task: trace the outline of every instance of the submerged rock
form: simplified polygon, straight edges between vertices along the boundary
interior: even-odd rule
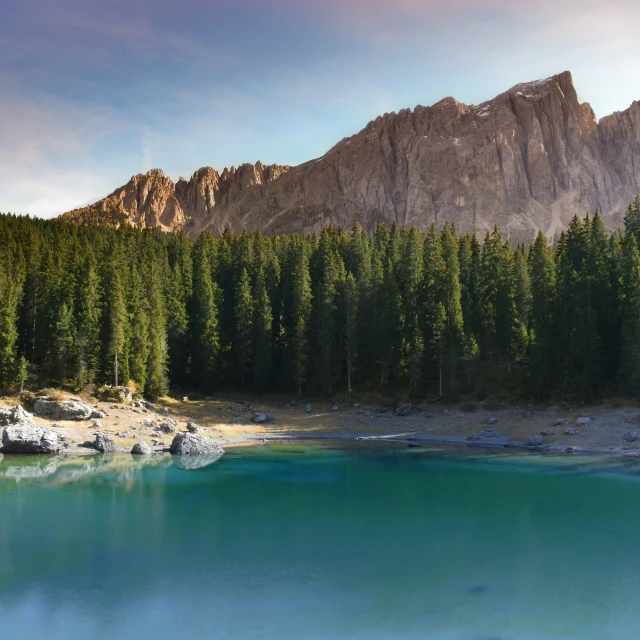
[[[94,408],[80,401],[67,400],[58,402],[44,398],[39,398],[34,405],[34,413],[39,416],[55,420],[86,420],[90,419],[94,412]]]
[[[4,454],[51,454],[56,453],[60,450],[61,446],[56,432],[52,430],[33,425],[17,425],[4,428],[2,439]]]
[[[220,457],[224,452],[223,448],[216,442],[210,439],[200,435],[189,433],[179,433],[174,438],[170,447],[170,453],[181,456],[216,456]]]
[[[185,470],[193,470],[203,468],[212,464],[218,461],[222,454],[210,454],[212,455],[178,456],[176,457],[173,462],[176,467]]]
[[[93,444],[93,446],[96,450],[104,453],[115,452],[116,448],[113,438],[109,435],[101,432],[98,432],[95,437]]]
[[[151,455],[152,451],[148,444],[144,441],[140,441],[133,446],[131,450],[131,454],[136,455]]]

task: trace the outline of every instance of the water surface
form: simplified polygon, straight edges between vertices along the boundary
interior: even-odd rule
[[[579,459],[491,456],[463,457],[436,451],[288,446],[235,449],[214,464],[190,470],[177,467],[168,456],[142,462],[126,456],[66,460],[62,458],[4,458],[0,463],[0,620],[3,638],[197,639],[416,639],[495,640],[564,638],[597,639],[637,639],[636,603],[640,589],[640,476],[634,465]]]

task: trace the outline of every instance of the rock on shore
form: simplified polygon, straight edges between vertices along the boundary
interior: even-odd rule
[[[191,433],[179,433],[174,438],[170,447],[170,453],[177,455],[204,456],[222,456],[224,452],[223,448],[216,442],[203,436]]]
[[[54,420],[87,420],[91,418],[94,412],[94,408],[80,401],[67,400],[58,402],[44,398],[39,398],[34,404],[34,412],[38,416]]]
[[[61,446],[59,442],[58,435],[55,431],[33,425],[16,425],[5,428],[2,435],[3,453],[8,454],[52,454],[56,453],[60,450]]]

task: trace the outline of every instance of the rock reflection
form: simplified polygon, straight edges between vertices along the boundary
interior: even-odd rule
[[[172,466],[172,460],[170,455],[134,456],[127,454],[106,454],[102,455],[68,456],[0,456],[0,478],[12,479],[17,482],[44,482],[52,484],[65,484],[79,481],[89,476],[99,475],[110,481],[126,483],[131,483],[135,475],[140,473],[144,468],[151,467]]]
[[[173,464],[177,467],[184,470],[194,470],[206,467],[218,461],[223,454],[219,453],[220,454],[215,454],[203,456],[172,456]]]

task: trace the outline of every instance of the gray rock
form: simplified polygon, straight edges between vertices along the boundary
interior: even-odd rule
[[[332,406],[331,411],[334,412],[338,411],[338,405],[334,403]]]
[[[164,416],[168,416],[169,415],[169,411],[167,407],[162,407],[164,408],[160,409],[159,413]]]
[[[163,433],[168,434],[175,433],[176,429],[173,423],[169,421],[163,421],[159,426],[159,430]]]
[[[10,425],[17,424],[31,424],[34,416],[28,412],[20,405],[17,405],[10,409],[0,409],[0,422]]]
[[[408,403],[400,403],[394,410],[394,414],[399,417],[408,416],[412,414],[412,404],[407,402]]]
[[[588,424],[593,420],[589,417],[581,417],[576,420],[576,426],[583,426]]]
[[[563,419],[559,419],[555,421],[554,421],[552,425],[553,427],[558,426],[562,426],[570,424],[567,421]]]
[[[489,417],[488,419],[487,417],[486,423],[490,425],[497,423],[497,418],[493,417]]]
[[[178,433],[174,438],[169,449],[171,453],[177,455],[210,456],[216,455],[221,456],[224,452],[223,448],[216,442],[210,439],[200,435],[188,433]]]
[[[55,420],[86,420],[90,419],[94,411],[93,407],[82,402],[69,400],[61,401],[54,401],[43,398],[39,398],[34,404],[34,413],[39,416]]]
[[[98,420],[93,420],[92,423],[92,428],[97,429],[101,429],[102,427],[102,423]]]
[[[481,436],[477,434],[470,434],[466,437],[466,441],[471,442],[476,442],[480,440],[481,440]]]
[[[133,446],[131,450],[131,454],[136,455],[151,455],[152,451],[148,444],[144,441],[140,441]]]
[[[638,440],[638,436],[637,432],[633,431],[628,431],[623,435],[623,439],[627,442],[634,442]]]
[[[106,417],[106,413],[104,411],[100,410],[94,410],[90,417],[92,419],[103,419]]]
[[[543,436],[549,436],[554,435],[554,431],[545,429],[543,430],[541,430],[540,435]]]
[[[289,403],[289,405],[293,407],[294,405],[295,407],[297,403],[296,400],[291,400]]]
[[[270,414],[262,412],[256,412],[253,417],[253,422],[256,424],[265,424],[273,422],[273,418]]]
[[[360,403],[357,403],[357,402],[353,404],[354,409],[355,408],[359,408],[360,407]]]
[[[488,428],[486,429],[481,431],[480,435],[484,437],[499,437],[503,436],[503,434],[500,430],[493,428]]]
[[[144,427],[153,428],[157,428],[157,424],[154,420],[150,419],[146,419],[142,421],[141,426]]]
[[[536,447],[544,444],[544,439],[542,435],[533,435],[527,440],[528,445]]]
[[[563,432],[567,435],[577,435],[578,433],[578,431],[572,427],[569,427]]]
[[[197,433],[199,428],[197,424],[194,422],[188,422],[186,426],[188,432],[193,433]]]
[[[115,452],[116,448],[113,438],[109,435],[102,432],[97,432],[93,444],[93,446],[96,450],[104,453]]]
[[[305,407],[305,412],[308,413],[312,413],[313,410],[311,405],[309,404],[308,403]]]
[[[33,425],[13,425],[5,428],[2,435],[3,451],[4,454],[50,454],[57,453],[61,448],[58,437],[58,435],[55,431]]]

